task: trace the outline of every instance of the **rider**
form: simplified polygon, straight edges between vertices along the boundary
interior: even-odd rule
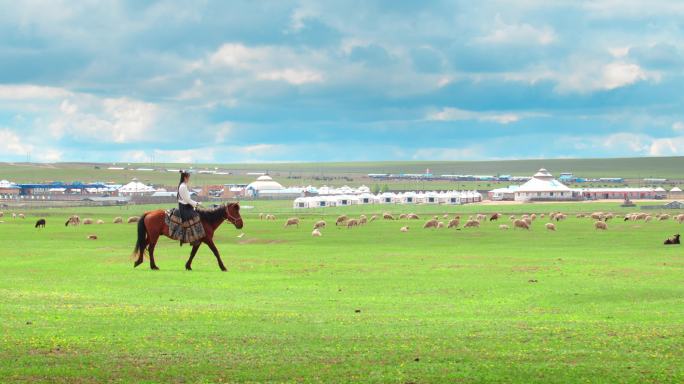
[[[188,221],[195,217],[196,213],[194,211],[200,203],[200,202],[193,201],[190,195],[189,186],[190,175],[188,172],[181,170],[180,173],[180,179],[177,196],[179,205],[179,210],[181,218],[184,222]]]

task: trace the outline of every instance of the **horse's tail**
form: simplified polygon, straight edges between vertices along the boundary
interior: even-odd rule
[[[135,246],[133,255],[137,257],[142,257],[147,246],[148,241],[147,236],[147,231],[145,223],[145,218],[146,214],[143,214],[138,222],[138,232],[137,241]]]

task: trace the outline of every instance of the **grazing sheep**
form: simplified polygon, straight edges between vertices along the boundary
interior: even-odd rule
[[[12,213],[12,218],[15,219],[16,219],[17,215],[16,213]]]
[[[594,223],[595,229],[600,230],[607,230],[608,228],[606,223],[602,221],[598,221]]]
[[[646,215],[644,219],[645,222],[649,222],[653,220],[653,216],[649,215]]]
[[[555,219],[557,222],[567,219],[567,215],[560,213],[558,214],[556,214]]]
[[[82,223],[84,224],[82,225],[92,225],[94,223],[93,219],[88,218],[84,218]]]
[[[410,220],[419,220],[420,218],[417,214],[413,213],[411,213],[407,215],[407,218]]]
[[[277,219],[275,215],[269,214],[266,216],[266,220],[269,221],[276,221]]]
[[[383,219],[386,220],[395,220],[391,213],[386,212],[384,213],[383,214]]]
[[[499,229],[502,230],[509,230],[509,226],[505,224],[501,224],[500,226],[499,224]]]
[[[46,220],[44,219],[40,219],[36,222],[35,227],[36,228],[45,228],[46,222]]]
[[[318,229],[314,229],[312,232],[312,237],[321,237],[322,235],[322,234]]]
[[[342,225],[348,221],[349,219],[347,215],[342,215],[337,218],[335,225],[337,226]]]
[[[359,221],[355,219],[352,219],[347,221],[347,227],[348,229],[359,226]]]
[[[675,217],[675,218],[679,224],[680,224],[684,223],[684,214],[680,214]]]
[[[88,235],[87,239],[92,240],[97,240],[98,238],[98,236],[96,235]]]
[[[115,219],[114,217],[113,223],[115,224],[119,224],[123,223],[123,218],[121,217],[116,217]]]
[[[556,231],[556,227],[555,224],[551,223],[546,223],[545,226],[547,230],[552,231]]]
[[[528,226],[531,226],[532,224],[532,219],[528,217],[526,217],[526,218],[522,220],[526,223],[527,223]]]
[[[21,213],[19,215],[18,213],[18,218],[23,219],[25,219],[25,215]]]
[[[478,214],[477,217],[477,221],[480,221],[481,222],[486,220],[487,219],[486,215],[482,214]]]
[[[265,214],[263,213],[259,213],[259,219],[262,220],[265,218]]]
[[[514,228],[519,228],[529,230],[530,228],[530,227],[527,221],[523,220],[516,220],[514,223]]]
[[[426,222],[423,227],[424,229],[433,228],[437,228],[438,224],[438,220],[434,219],[433,219]]]
[[[366,219],[367,221],[367,216],[363,214],[361,216],[360,214],[360,219]]]
[[[476,220],[468,220],[464,226],[464,228],[479,228],[480,224],[480,222]]]
[[[668,214],[661,214],[658,218],[659,221],[665,221],[670,219],[670,215]]]
[[[286,228],[295,225],[293,226],[299,227],[300,221],[300,219],[298,218],[289,218],[286,222],[284,226]]]
[[[447,227],[450,228],[458,228],[458,227],[460,224],[460,219],[454,219],[450,220]]]
[[[400,231],[405,233],[406,232],[410,231],[409,230],[409,227],[407,226],[405,226],[401,228]]]
[[[444,214],[442,218],[444,219],[448,219],[449,218],[449,214]]]
[[[545,214],[542,213],[540,216],[540,218],[543,218],[541,219],[545,218]]]
[[[365,216],[361,216],[359,220],[359,225],[364,225],[368,223],[367,218]]]
[[[99,219],[96,221],[96,224],[101,225],[101,224],[105,224],[105,222],[103,220]]]
[[[407,219],[408,215],[406,214],[400,214],[399,219],[402,220]]]
[[[499,213],[496,213],[492,214],[489,220],[490,222],[493,221],[497,221],[502,215]]]
[[[70,225],[75,226],[76,226],[80,225],[81,221],[79,216],[75,215],[70,216],[68,219],[65,223],[65,227]]]
[[[514,215],[512,215],[508,218],[512,221],[514,221],[518,218]]]
[[[664,243],[664,245],[679,245],[680,243],[680,236],[681,235],[677,234],[672,237],[673,238],[668,238]]]
[[[128,218],[127,221],[128,224],[137,223],[139,221],[140,217],[136,216],[132,216]]]
[[[445,226],[444,222],[438,222],[437,227],[438,229],[445,228]]]
[[[601,212],[593,212],[590,217],[595,220],[602,220],[604,216],[605,215]]]
[[[317,222],[314,225],[314,230],[319,230],[317,229],[325,228],[327,224],[325,221],[322,220]]]
[[[378,216],[377,215],[373,215],[370,219],[369,221],[372,222],[376,220],[377,220]]]
[[[530,219],[533,221],[536,220],[537,216],[537,215],[533,213],[533,214],[530,215]]]

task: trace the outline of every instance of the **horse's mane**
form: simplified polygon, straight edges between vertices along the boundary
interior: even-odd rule
[[[213,224],[215,224],[225,220],[226,216],[225,210],[227,205],[223,204],[210,209],[205,209],[201,208],[197,210],[200,216],[201,220]]]

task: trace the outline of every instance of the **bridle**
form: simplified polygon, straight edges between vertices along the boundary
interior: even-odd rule
[[[227,216],[226,220],[230,221],[231,223],[235,224],[243,219],[241,217],[239,218],[232,216],[228,208],[229,206],[228,204],[225,208],[226,216]]]

